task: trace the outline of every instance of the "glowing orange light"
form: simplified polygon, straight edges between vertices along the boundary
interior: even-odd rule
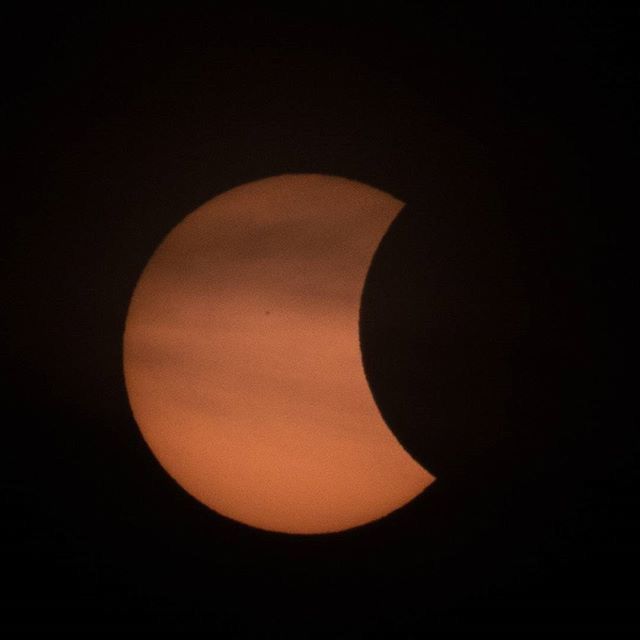
[[[166,471],[189,493],[219,513],[255,527],[293,533],[316,533],[342,530],[375,520],[407,503],[435,479],[405,452],[380,416],[364,376],[358,338],[360,296],[372,255],[388,226],[404,204],[389,195],[355,181],[320,175],[285,175],[243,185],[209,201],[173,229],[147,264],[132,297],[124,337],[124,368],[130,403],[144,438]]]

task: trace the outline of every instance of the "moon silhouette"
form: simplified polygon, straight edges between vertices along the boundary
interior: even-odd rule
[[[373,254],[388,227],[405,204],[388,194],[353,180],[323,175],[290,174],[241,185],[209,201],[178,224],[157,248],[139,279],[130,304],[124,334],[124,373],[131,408],[144,438],[164,469],[191,495],[220,514],[260,529],[292,533],[323,533],[344,530],[376,520],[406,504],[433,482],[435,478],[405,451],[381,417],[365,378],[359,344],[359,311],[363,286]]]

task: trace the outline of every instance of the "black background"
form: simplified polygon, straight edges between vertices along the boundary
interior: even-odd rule
[[[3,74],[4,147],[9,151],[3,212],[3,354],[7,367],[2,456],[2,624],[32,626],[199,628],[241,633],[424,634],[436,628],[612,627],[636,622],[638,440],[628,399],[630,335],[620,299],[633,297],[631,256],[621,240],[637,207],[637,111],[632,92],[637,83],[638,10],[608,3],[509,3],[477,6],[375,3],[263,9],[237,4],[195,9],[21,8],[4,15]],[[366,282],[361,317],[363,354],[370,385],[388,422],[411,453],[438,476],[438,481],[411,504],[380,522],[331,536],[290,536],[258,531],[220,517],[190,498],[164,473],[143,443],[128,407],[121,369],[121,338],[130,292],[153,249],[179,220],[212,196],[250,180],[286,172],[317,172],[353,178],[387,191],[408,203],[381,244]]]

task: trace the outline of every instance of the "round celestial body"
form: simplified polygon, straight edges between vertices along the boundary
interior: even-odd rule
[[[264,530],[308,534],[340,531],[377,520],[411,501],[435,479],[406,452],[382,419],[365,378],[359,345],[359,314],[362,291],[372,257],[387,228],[404,205],[389,194],[352,180],[313,173],[277,176],[242,185],[210,200],[178,224],[159,245],[140,277],[131,300],[124,333],[124,375],[132,411],[147,444],[165,470],[191,495],[221,515]]]

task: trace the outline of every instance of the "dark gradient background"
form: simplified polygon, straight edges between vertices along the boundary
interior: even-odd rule
[[[414,3],[371,3],[365,7],[262,9],[236,4],[203,10],[12,9],[3,18],[3,145],[8,154],[3,212],[3,355],[7,371],[2,447],[2,625],[34,626],[199,628],[243,633],[365,635],[377,632],[424,635],[437,628],[611,627],[636,624],[638,557],[638,437],[631,410],[631,343],[623,301],[633,295],[631,254],[622,240],[637,206],[637,10],[610,3],[555,3],[547,10],[512,2],[472,9],[456,2],[427,10]],[[162,470],[142,441],[127,404],[121,365],[121,341],[127,307],[136,280],[158,242],[179,220],[214,195],[248,181],[285,172],[329,173],[366,182],[408,203],[381,244],[365,285],[361,321],[365,367],[379,407],[406,448],[439,479],[408,507],[373,525],[330,536],[297,537],[256,531],[216,515],[185,494]]]

